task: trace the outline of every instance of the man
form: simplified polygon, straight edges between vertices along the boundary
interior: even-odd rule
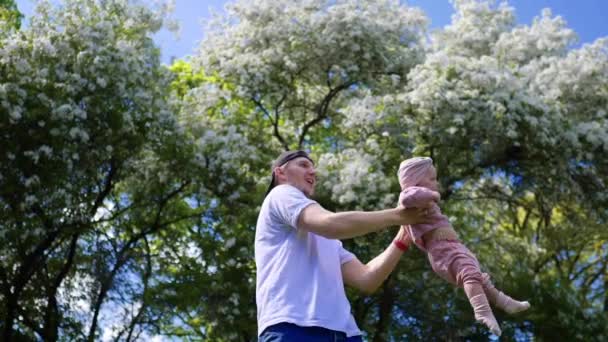
[[[307,153],[302,151],[289,151],[281,154],[272,166],[272,180],[258,217],[255,239],[255,257],[257,270],[256,289],[259,342],[293,341],[362,341],[361,334],[351,313],[350,305],[345,294],[344,283],[367,293],[371,293],[377,289],[394,269],[405,249],[405,231],[401,229],[393,242],[382,253],[366,264],[361,263],[354,255],[343,248],[339,239],[348,239],[395,226],[426,222],[427,216],[419,210],[399,208],[370,212],[357,211],[334,213],[326,210],[310,198],[314,193],[316,178],[314,163]]]

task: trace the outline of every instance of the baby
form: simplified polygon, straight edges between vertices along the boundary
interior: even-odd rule
[[[438,191],[437,174],[431,158],[423,157],[416,157],[403,161],[400,165],[398,173],[399,180],[402,191],[399,198],[399,205],[406,207],[426,208],[431,216],[431,223],[410,225],[405,228],[409,235],[409,241],[414,243],[422,250],[427,252],[430,263],[434,272],[452,284],[463,287],[469,301],[474,310],[476,320],[484,324],[496,335],[501,336],[501,331],[487,300],[497,307],[511,314],[526,310],[531,306],[527,301],[517,301],[495,288],[491,282],[488,274],[482,273],[477,259],[458,239],[457,234],[446,216],[442,214],[438,204],[440,197]]]

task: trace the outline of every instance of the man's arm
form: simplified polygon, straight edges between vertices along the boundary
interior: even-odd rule
[[[357,258],[343,264],[341,268],[343,279],[345,284],[355,288],[367,294],[374,293],[388,277],[390,273],[394,270],[403,252],[392,243],[380,254],[366,264],[361,263]],[[395,240],[399,240],[405,242],[406,237],[404,228],[402,226]]]
[[[421,223],[425,223],[426,216],[422,209],[412,208],[408,209],[402,208],[398,208],[367,212],[361,211],[354,211],[334,213],[327,210],[315,203],[310,205],[303,209],[298,218],[298,229],[302,229],[330,239],[346,239],[364,235],[373,232],[378,231],[390,226]]]

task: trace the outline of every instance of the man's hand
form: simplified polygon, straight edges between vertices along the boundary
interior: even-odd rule
[[[414,207],[425,207],[431,205],[434,201],[434,203],[438,203],[441,197],[439,193],[435,191],[426,188],[420,187],[411,187],[404,190],[400,193],[398,203],[402,206],[409,208]]]
[[[405,226],[401,226],[395,238],[396,241],[399,241],[403,243],[408,247],[412,244],[413,240],[406,228]]]
[[[399,225],[406,225],[426,223],[431,223],[431,210],[427,208],[407,208],[399,207],[395,209],[397,212],[399,223]]]

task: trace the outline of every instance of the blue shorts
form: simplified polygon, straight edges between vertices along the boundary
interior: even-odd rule
[[[259,337],[258,342],[362,342],[361,336],[353,336],[349,337],[343,332],[328,329],[320,327],[303,327],[289,323],[278,323],[265,329]]]

